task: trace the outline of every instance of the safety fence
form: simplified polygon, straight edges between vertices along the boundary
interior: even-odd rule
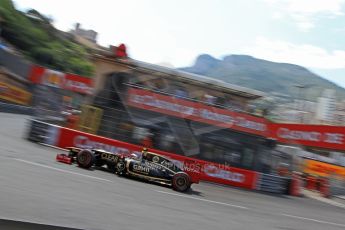
[[[112,76],[107,78],[103,89],[98,92],[92,92],[92,81],[75,75],[61,73],[39,67],[35,67],[32,72],[30,79],[34,84],[34,118],[44,122],[33,128],[30,134],[32,141],[42,142],[62,147],[74,146],[83,147],[95,146],[116,151],[137,151],[141,146],[145,146],[165,154],[172,153],[173,159],[185,159],[199,164],[192,166],[202,169],[204,180],[248,188],[254,188],[269,192],[280,193],[285,193],[291,181],[285,177],[291,172],[293,162],[290,156],[273,148],[266,138],[272,138],[284,143],[323,147],[339,149],[345,148],[345,144],[342,140],[343,130],[337,127],[311,126],[287,124],[274,124],[261,117],[254,116],[241,110],[237,110],[228,105],[192,99],[176,93],[169,93],[165,90],[136,82],[120,82],[121,75]],[[53,138],[59,137],[58,141]]]
[[[148,124],[157,124],[157,120],[167,119],[163,115],[148,119],[142,114],[135,116],[136,123],[142,123],[141,127],[134,127],[131,122],[125,123],[123,117],[131,116],[128,111],[142,109],[153,112],[172,115],[175,109],[175,117],[182,116],[188,122],[173,122],[173,125],[183,131],[183,137],[167,135],[162,145],[171,145],[169,140],[179,139],[183,147],[190,145],[195,148],[195,142],[191,139],[185,126],[193,125],[195,121],[217,124],[213,126],[197,128],[199,133],[212,129],[222,128],[227,128],[237,131],[273,138],[282,143],[310,146],[336,150],[345,150],[345,132],[343,127],[319,125],[287,124],[274,124],[259,116],[254,116],[259,114],[252,106],[240,102],[238,95],[226,95],[220,90],[207,88],[204,82],[202,87],[187,83],[178,78],[171,78],[163,77],[158,73],[163,73],[152,65],[150,71],[142,72],[139,63],[138,68],[128,65],[127,73],[117,72],[110,72],[105,77],[104,88],[98,92],[94,92],[94,80],[73,74],[64,73],[28,63],[20,64],[23,68],[18,68],[18,57],[14,57],[3,50],[0,54],[1,64],[13,72],[28,79],[32,85],[30,92],[34,94],[32,101],[37,118],[47,121],[61,125],[75,128],[111,138],[127,140],[129,131],[135,129],[136,134],[130,135],[131,143],[138,142],[139,137],[150,136],[151,131],[142,127]],[[87,104],[101,110],[98,116],[99,122],[91,127],[78,127],[76,120],[83,104]],[[125,86],[131,90],[122,90]],[[157,149],[161,146],[153,146]],[[170,118],[169,122],[175,120]],[[197,117],[194,112],[198,112]],[[176,152],[173,148],[171,151]]]
[[[191,157],[224,165],[262,172],[268,174],[274,173],[278,174],[279,169],[282,165],[291,166],[291,158],[278,151],[272,151],[263,134],[267,128],[264,119],[228,110],[224,107],[219,106],[215,108],[200,101],[175,98],[159,91],[141,87],[124,92],[108,89],[104,89],[94,95],[87,105],[87,98],[79,102],[86,103],[74,108],[72,101],[60,100],[62,91],[57,88],[50,89],[46,86],[38,85],[36,88],[39,94],[34,118],[41,121],[85,132],[124,142]],[[181,116],[169,111],[178,109],[186,108],[185,112],[195,114],[192,116]],[[141,104],[138,100],[139,96],[146,99]],[[149,96],[152,99],[146,100]],[[134,87],[127,84],[126,86]]]
[[[0,51],[1,64],[21,76],[29,76],[32,108],[15,105],[0,104],[0,111],[28,114],[41,122],[35,121],[29,134],[30,140],[65,147],[69,145],[92,146],[113,149],[135,149],[141,146],[147,146],[163,154],[174,153],[171,157],[196,161],[203,172],[205,180],[249,188],[254,188],[269,192],[282,193],[292,182],[284,176],[291,173],[294,163],[289,155],[270,147],[264,138],[272,138],[283,144],[314,147],[337,150],[345,150],[345,129],[341,127],[317,125],[289,124],[276,124],[267,120],[249,106],[242,103],[238,95],[227,95],[216,88],[207,88],[205,83],[195,85],[173,78],[169,78],[150,72],[140,72],[135,68],[127,73],[110,73],[104,76],[104,87],[96,93],[93,79],[73,74],[65,73],[26,63],[20,64],[24,68],[18,68],[18,61]],[[12,83],[3,84],[0,90],[0,94],[9,94],[13,97],[20,96],[19,91]],[[338,182],[332,182],[333,193],[342,193],[343,189]],[[74,141],[68,143],[60,142],[56,144],[55,136]],[[333,171],[344,172],[333,167]],[[24,100],[29,98],[22,95]]]

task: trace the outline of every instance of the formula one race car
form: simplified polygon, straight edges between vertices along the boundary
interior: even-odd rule
[[[199,183],[199,177],[197,172],[186,172],[179,168],[169,159],[161,155],[150,152],[144,148],[140,156],[134,154],[130,155],[122,155],[96,149],[82,149],[73,147],[69,147],[69,155],[63,154],[58,154],[56,158],[58,161],[70,164],[76,162],[81,168],[91,168],[92,166],[96,166],[100,167],[106,164],[109,170],[121,176],[126,176],[138,178],[148,181],[169,185],[176,191],[184,192],[188,190],[192,183]]]

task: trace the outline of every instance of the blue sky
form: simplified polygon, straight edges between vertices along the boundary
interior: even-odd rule
[[[246,54],[271,61],[292,63],[304,66],[327,79],[345,87],[345,0],[169,0],[100,0],[96,1],[74,0],[14,0],[17,7],[22,10],[33,8],[54,19],[54,25],[61,30],[70,30],[76,22],[80,22],[85,29],[93,29],[99,33],[98,42],[104,46],[126,43],[131,57],[142,61],[153,63],[169,63],[176,67],[190,66],[199,54],[207,53],[217,58],[230,54]]]

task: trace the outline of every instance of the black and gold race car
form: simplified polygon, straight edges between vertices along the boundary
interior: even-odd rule
[[[169,159],[168,158],[158,154],[150,152],[144,148],[141,154],[133,154],[129,155],[117,154],[97,149],[82,149],[70,146],[68,155],[66,154],[58,154],[56,158],[58,161],[71,164],[75,162],[82,168],[90,168],[94,166],[101,167],[106,165],[109,170],[121,176],[125,176],[139,178],[148,181],[172,186],[173,189],[177,191],[184,192],[188,190],[191,186],[191,184],[199,182],[199,172],[185,171],[180,168]]]

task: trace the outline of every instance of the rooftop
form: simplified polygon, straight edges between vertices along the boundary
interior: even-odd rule
[[[173,78],[179,80],[188,82],[197,85],[201,85],[205,87],[205,85],[214,89],[217,89],[223,92],[235,94],[251,99],[256,99],[267,95],[263,92],[256,90],[231,84],[220,80],[205,76],[190,73],[179,70],[152,64],[147,63],[135,60],[130,60],[134,65],[142,69],[150,71],[154,71],[165,74],[170,75],[175,77]]]
[[[119,64],[130,66],[134,69],[137,70],[155,75],[162,75],[160,76],[187,82],[192,84],[214,89],[221,91],[221,92],[233,94],[252,100],[267,96],[267,94],[263,92],[256,90],[228,83],[220,80],[205,76],[186,72],[181,70],[148,63],[128,58],[129,59],[123,59],[115,58],[113,53],[109,49],[105,49],[103,47],[99,49],[94,49],[93,58],[101,59],[108,62],[115,62]]]

